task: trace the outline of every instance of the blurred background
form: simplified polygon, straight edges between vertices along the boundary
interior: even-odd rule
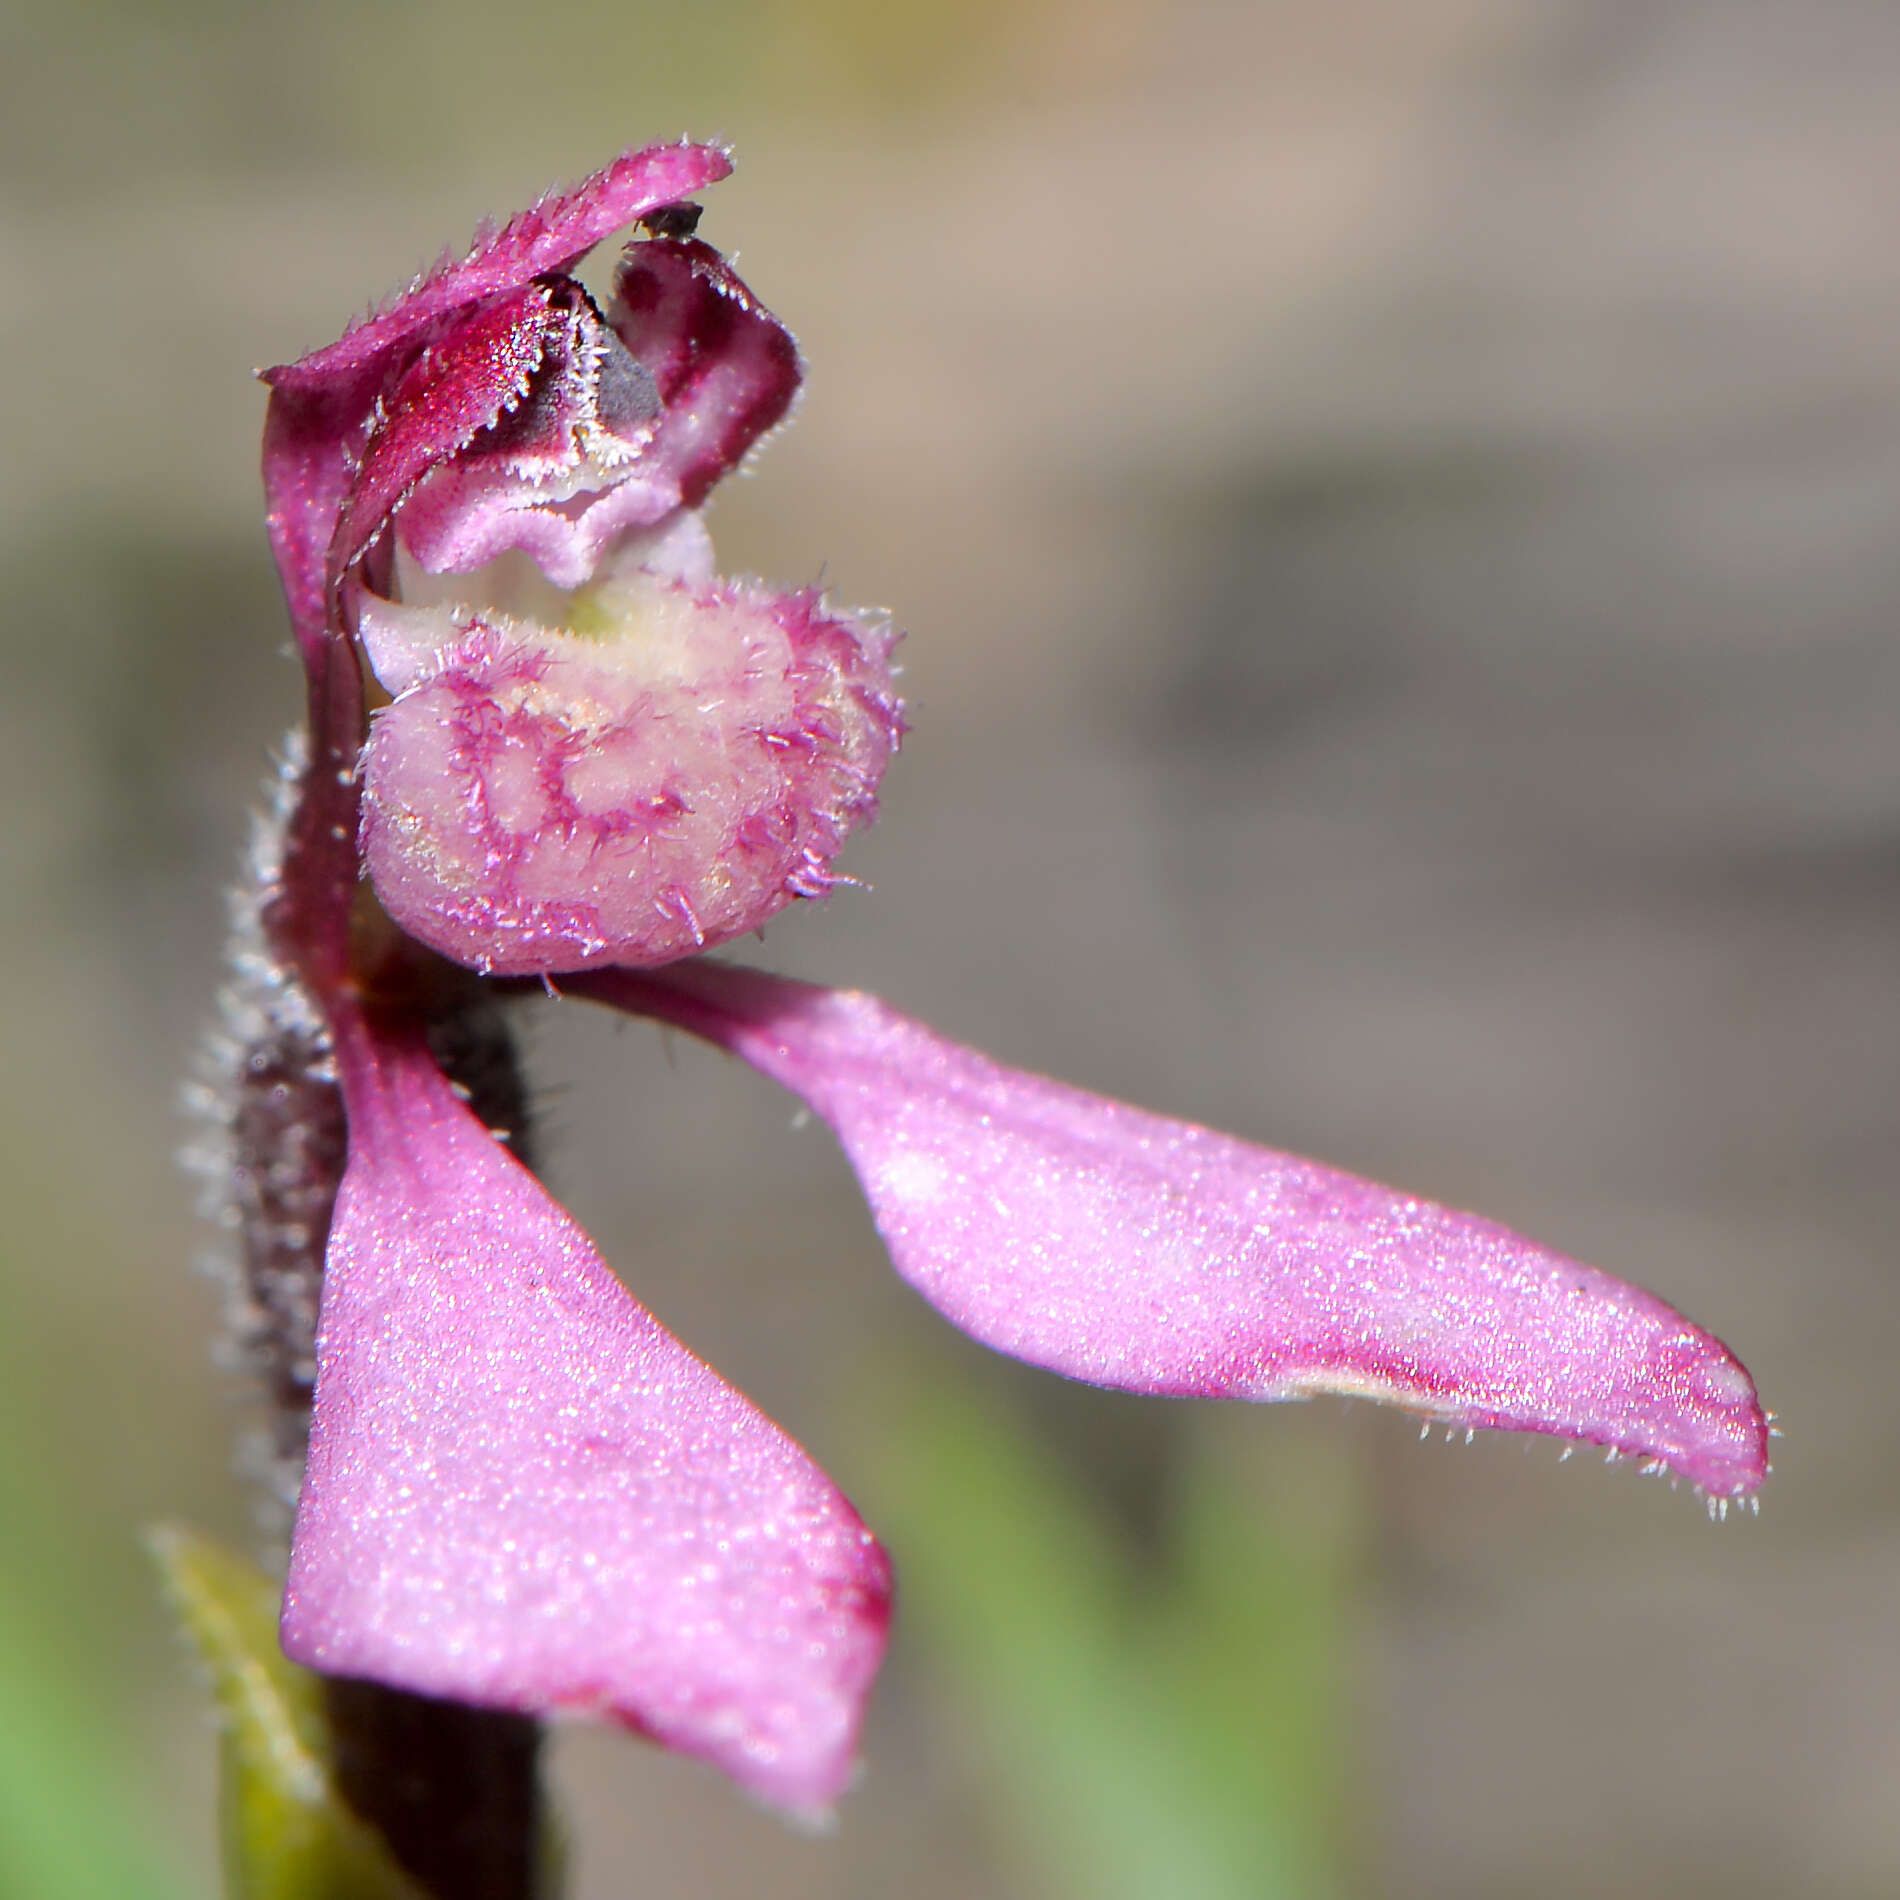
[[[814,1449],[895,1548],[906,1598],[857,1793],[829,1838],[794,1836],[706,1771],[600,1732],[558,1741],[579,1900],[769,1892],[799,1900],[1213,1896],[1868,1896],[1900,1890],[1900,1285],[1900,958],[1900,536],[1900,11],[1880,0],[1138,0],[502,5],[11,0],[0,26],[0,561],[7,675],[0,1346],[0,1890],[34,1900],[176,1900],[213,1891],[212,1738],[198,1681],[155,1604],[139,1528],[165,1517],[255,1542],[251,1501],[229,1470],[244,1407],[207,1358],[215,1310],[177,1149],[176,1091],[216,986],[222,890],[266,754],[298,706],[258,513],[256,367],[309,349],[477,223],[633,143],[690,131],[738,146],[703,227],[799,334],[811,366],[801,419],[715,512],[724,564],[896,610],[915,725],[877,828],[845,862],[871,885],[775,925],[765,955],[797,974],[864,987],[1007,1060],[1475,1207],[1656,1289],[1731,1341],[1788,1427],[1761,1518],[1712,1529],[1694,1498],[1512,1439],[1451,1451],[1368,1407],[1220,1408],[1114,1399],[1003,1366],[947,1333],[890,1275],[831,1138],[737,1066],[570,1005],[528,1019],[557,1188],[656,1312]]]

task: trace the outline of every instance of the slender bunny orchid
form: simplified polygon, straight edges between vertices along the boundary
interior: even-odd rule
[[[599,1713],[715,1764],[774,1804],[822,1809],[844,1788],[889,1619],[890,1565],[847,1501],[797,1445],[657,1324],[532,1176],[497,998],[546,985],[705,1036],[799,1095],[838,1132],[900,1273],[952,1322],[992,1347],[1073,1378],[1140,1392],[1278,1399],[1329,1391],[1389,1401],[1450,1425],[1553,1433],[1656,1462],[1725,1501],[1752,1495],[1766,1471],[1767,1424],[1746,1371],[1720,1343],[1654,1297],[1481,1221],[1316,1165],[1004,1068],[861,995],[824,991],[698,957],[829,885],[903,732],[883,619],[718,578],[698,504],[788,410],[800,373],[792,339],[695,229],[694,196],[730,169],[722,150],[683,143],[636,152],[482,239],[326,348],[273,372],[264,461],[271,534],[309,686],[309,720],[260,841],[229,1025],[230,1131],[255,1332],[287,1415],[313,1398],[281,1633],[290,1655],[324,1672],[496,1710]],[[569,273],[590,247],[636,226],[604,309]]]

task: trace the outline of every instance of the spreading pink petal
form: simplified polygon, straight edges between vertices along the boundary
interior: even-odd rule
[[[374,1036],[357,1022],[341,1038],[351,1143],[324,1278],[314,1424],[283,1618],[285,1651],[313,1668],[485,1706],[607,1715],[724,1769],[767,1800],[795,1809],[821,1808],[840,1792],[850,1771],[861,1708],[884,1647],[889,1597],[888,1559],[854,1511],[798,1446],[674,1339],[618,1284],[583,1234],[458,1099],[413,1031]]]
[[[1328,1391],[1389,1401],[1457,1426],[1549,1432],[1657,1461],[1721,1498],[1753,1492],[1766,1473],[1767,1425],[1747,1371],[1723,1345],[1653,1296],[1482,1221],[1304,1160],[1004,1068],[859,994],[829,991],[727,966],[694,963],[648,974],[609,970],[574,979],[574,990],[675,1024],[727,1048],[804,1099],[839,1134],[900,1273],[954,1323],[991,1347],[1081,1380],[1142,1392],[1285,1400]]]

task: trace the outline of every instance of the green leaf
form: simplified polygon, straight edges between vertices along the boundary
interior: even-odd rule
[[[427,1900],[392,1857],[381,1837],[341,1802],[331,1776],[329,1738],[320,1678],[285,1659],[277,1639],[280,1586],[249,1560],[192,1533],[168,1526],[149,1539],[175,1613],[210,1672],[222,1726],[222,1831],[228,1900]]]
[[[1337,1500],[1351,1489],[1335,1460],[1308,1473],[1309,1484],[1280,1484],[1267,1511],[1258,1484],[1244,1484],[1230,1462],[1204,1441],[1182,1476],[1166,1591],[1150,1607],[1139,1636],[1143,1675],[1174,1737],[1169,1757],[1182,1814],[1193,1814],[1222,1861],[1223,1892],[1259,1892],[1249,1869],[1271,1867],[1276,1891],[1310,1900],[1339,1889],[1347,1797],[1341,1719],[1350,1514]]]

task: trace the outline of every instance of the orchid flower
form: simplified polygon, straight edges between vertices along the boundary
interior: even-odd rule
[[[821,1810],[845,1787],[889,1620],[890,1563],[849,1502],[800,1447],[646,1313],[533,1176],[495,998],[555,988],[703,1036],[799,1096],[837,1132],[900,1274],[955,1325],[991,1347],[1072,1378],[1137,1392],[1273,1400],[1330,1392],[1387,1401],[1449,1426],[1555,1433],[1680,1474],[1720,1505],[1752,1495],[1766,1471],[1767,1421],[1738,1359],[1663,1301],[1470,1215],[1004,1067],[865,997],[778,979],[699,956],[830,887],[847,836],[867,821],[903,728],[884,619],[717,575],[699,505],[790,408],[801,370],[792,338],[696,231],[696,196],[730,169],[721,149],[682,143],[635,152],[483,237],[325,348],[272,372],[264,461],[271,539],[308,683],[308,719],[260,837],[228,1025],[249,1293],[283,1407],[311,1406],[282,1623],[285,1650],[320,1671],[488,1709],[599,1714],[715,1765],[774,1805]],[[571,273],[590,248],[635,226],[604,308]]]

